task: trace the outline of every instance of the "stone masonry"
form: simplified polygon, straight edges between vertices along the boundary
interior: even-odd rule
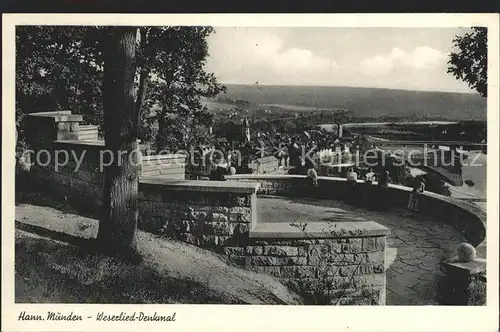
[[[155,234],[160,234],[206,248],[214,248],[243,241],[247,237],[256,216],[256,193],[258,184],[231,184],[221,181],[184,181],[174,185],[168,181],[164,181],[157,179],[142,179],[140,183],[139,227]]]
[[[223,250],[233,262],[259,272],[270,274],[278,278],[283,283],[305,297],[309,304],[371,305],[385,304],[385,282],[384,257],[385,237],[368,237],[363,238],[284,240],[258,240],[250,245],[243,247],[227,247]]]
[[[352,305],[385,305],[385,253],[386,235],[390,230],[373,222],[350,222],[344,225],[329,225],[325,223],[310,224],[305,232],[285,223],[267,224],[256,223],[256,195],[259,185],[245,182],[233,183],[214,181],[185,181],[175,184],[171,182],[151,179],[143,179],[140,184],[140,222],[139,227],[147,231],[183,241],[226,255],[230,261],[247,269],[272,275],[302,296],[309,304]]]

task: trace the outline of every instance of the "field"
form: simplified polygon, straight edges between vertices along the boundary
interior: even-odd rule
[[[221,110],[232,109],[236,106],[226,103],[212,100],[204,99],[203,98],[202,102],[204,106],[211,110]]]
[[[311,106],[300,105],[286,104],[261,104],[260,106],[272,108],[278,108],[287,110],[298,111],[298,112],[303,111],[313,111],[318,109],[318,108]]]
[[[352,133],[369,135],[386,139],[397,140],[418,140],[443,141],[450,140],[457,141],[480,142],[486,138],[486,121],[463,121],[449,122],[437,121],[415,122],[406,122],[401,120],[396,123],[368,123],[360,124],[352,123],[345,127]]]
[[[357,117],[381,117],[412,118],[435,120],[486,120],[486,99],[474,94],[397,90],[370,88],[336,87],[290,86],[236,85],[227,85],[227,92],[218,96],[217,100],[240,100],[247,101],[252,105],[273,106],[292,111],[302,110],[329,109],[343,108],[351,112]]]

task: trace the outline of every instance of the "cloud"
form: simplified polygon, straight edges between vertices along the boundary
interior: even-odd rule
[[[263,29],[226,29],[218,29],[216,34],[209,41],[209,48],[212,53],[216,53],[218,57],[211,57],[207,64],[208,68],[216,73],[220,80],[225,82],[234,81],[253,82],[258,81],[264,84],[281,84],[286,83],[301,84],[323,77],[331,76],[339,67],[335,60],[319,56],[309,49],[294,47],[286,47],[284,38],[279,36],[279,31],[271,31]]]
[[[301,72],[320,73],[326,70],[333,70],[339,68],[338,64],[333,59],[331,60],[316,56],[314,53],[308,50],[297,48],[292,48],[272,55],[272,59],[274,62],[274,68],[279,71],[291,70]]]
[[[298,85],[348,86],[462,92],[472,92],[466,84],[447,73],[447,57],[446,50],[450,48],[453,35],[458,34],[453,29],[443,34],[439,29],[431,33],[418,28],[409,33],[407,29],[359,29],[350,32],[344,28],[337,30],[329,28],[323,30],[299,28],[268,28],[254,27],[248,28],[216,27],[216,33],[210,36],[208,40],[210,55],[207,59],[206,70],[214,73],[220,82],[231,84],[249,84]]]
[[[374,76],[381,76],[386,75],[398,69],[425,70],[432,69],[442,65],[447,62],[447,54],[441,52],[430,47],[425,46],[423,47],[416,47],[411,53],[397,48],[393,48],[390,53],[372,57],[362,60],[360,64],[361,70],[365,75]]]

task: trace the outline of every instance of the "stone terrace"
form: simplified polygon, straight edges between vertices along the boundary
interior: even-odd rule
[[[390,264],[387,271],[387,282],[386,305],[428,305],[437,304],[436,300],[438,281],[442,274],[440,263],[444,260],[453,257],[457,245],[465,240],[463,236],[452,227],[434,219],[413,215],[402,209],[395,208],[388,212],[379,212],[353,207],[340,201],[308,199],[300,199],[271,196],[259,196],[257,201],[258,207],[258,219],[260,223],[295,223],[334,222],[338,225],[344,222],[374,221],[391,229],[391,233],[386,240],[390,257],[392,248],[397,250],[397,255]]]

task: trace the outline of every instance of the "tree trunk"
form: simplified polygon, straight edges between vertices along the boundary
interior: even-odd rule
[[[137,135],[138,137],[141,123],[141,113],[142,107],[144,103],[147,92],[149,80],[150,69],[146,65],[146,56],[143,52],[142,57],[144,58],[137,60],[142,63],[140,72],[138,92],[135,105],[136,116],[135,114],[136,123]],[[149,43],[148,40],[148,34],[149,28],[142,27],[144,28],[139,28],[138,33],[139,31],[142,46],[146,51]]]
[[[135,106],[135,110],[136,114],[135,117],[136,123],[136,127],[137,131],[139,131],[141,120],[141,114],[142,106],[144,103],[149,81],[149,71],[143,68],[141,71],[139,81],[139,85],[136,103]],[[136,134],[139,135],[139,133]]]
[[[75,92],[72,105],[72,113],[74,114],[76,111],[77,101],[78,97],[78,93],[80,77],[80,70],[78,70],[77,73],[75,87]]]
[[[137,137],[133,92],[135,69],[135,56],[136,28],[128,27],[111,27],[109,33],[109,39],[104,48],[104,60],[105,58],[103,89],[104,131],[106,148],[113,154],[112,163],[104,169],[103,214],[100,221],[98,235],[98,241],[101,245],[102,249],[110,253],[129,258],[137,258],[136,239],[138,212],[138,166]]]

